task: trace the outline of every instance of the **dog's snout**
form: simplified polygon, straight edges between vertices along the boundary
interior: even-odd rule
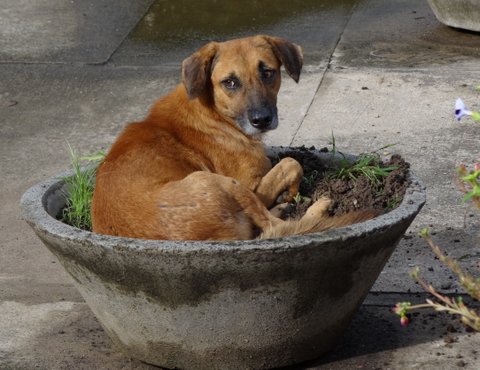
[[[270,124],[271,124],[274,117],[274,112],[270,109],[266,107],[263,107],[259,109],[253,109],[249,110],[248,115],[249,120],[252,125],[256,128],[260,129],[264,129],[268,128]]]

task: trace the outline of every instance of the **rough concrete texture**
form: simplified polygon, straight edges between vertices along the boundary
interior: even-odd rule
[[[172,8],[177,1],[140,2],[43,0],[32,2],[6,1],[0,12],[0,168],[0,236],[0,369],[150,369],[148,365],[129,360],[116,351],[55,257],[46,249],[21,219],[18,203],[21,195],[28,187],[59,172],[68,166],[66,139],[82,153],[91,153],[108,147],[125,122],[143,117],[153,100],[178,82],[180,60],[196,46],[208,40],[253,32],[277,33],[305,46],[307,66],[298,86],[286,79],[279,98],[280,128],[267,136],[269,144],[313,144],[319,147],[328,146],[333,132],[339,149],[351,153],[374,150],[391,143],[399,143],[387,151],[403,153],[427,188],[427,203],[399,246],[335,352],[330,356],[299,367],[303,369],[356,369],[453,368],[478,369],[480,337],[459,327],[456,320],[426,312],[415,318],[410,328],[401,328],[389,309],[398,300],[423,301],[425,297],[408,276],[408,270],[419,264],[425,277],[437,287],[453,293],[458,289],[454,278],[442,268],[417,234],[422,227],[429,226],[438,242],[472,272],[478,273],[478,212],[463,203],[453,181],[454,167],[461,162],[471,164],[478,159],[479,126],[467,121],[454,122],[452,112],[455,99],[461,96],[472,110],[480,110],[480,92],[476,90],[480,73],[480,35],[448,28],[437,21],[426,1],[410,0],[381,1],[377,0],[322,2],[323,8],[315,2],[302,14],[294,10],[302,5],[294,1],[275,1],[273,8],[288,8],[287,15],[266,24],[271,6],[263,10],[254,7],[241,25],[263,13],[263,22],[256,27],[230,31],[230,23],[199,36],[186,31],[181,17],[170,25],[181,38],[163,48],[135,37],[143,24],[163,15],[150,13],[148,6]],[[74,9],[89,9],[87,24],[82,12]],[[235,10],[222,9],[223,14],[237,14]],[[173,11],[164,16],[164,22],[177,13]],[[201,22],[204,13],[194,13]]]
[[[125,0],[117,1],[113,4],[110,0],[89,1],[69,0],[41,0],[37,1],[17,0],[5,0],[2,5],[2,12],[0,18],[0,62],[84,63],[99,64],[106,62],[142,16],[146,13],[153,0],[143,0],[132,2]]]
[[[464,0],[455,2],[454,4],[445,0],[428,0],[432,10],[439,21],[449,26],[474,31],[480,32],[480,0]]]
[[[294,364],[315,358],[331,349],[345,329],[377,278],[397,244],[425,202],[425,187],[413,177],[401,204],[394,210],[367,222],[319,233],[288,238],[265,240],[210,242],[161,241],[116,238],[79,230],[54,219],[66,204],[59,175],[31,188],[21,198],[22,216],[75,280],[77,288],[112,340],[123,352],[146,362],[170,368],[193,369],[261,369]],[[331,159],[331,154],[319,153],[326,161]]]

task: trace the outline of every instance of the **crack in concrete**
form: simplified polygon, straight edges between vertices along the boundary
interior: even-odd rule
[[[88,65],[106,65],[110,63],[112,58],[122,46],[129,37],[131,34],[135,29],[142,21],[148,13],[149,13],[156,2],[156,0],[152,0],[150,4],[144,13],[138,20],[130,29],[126,34],[124,38],[120,40],[120,41],[117,46],[113,48],[113,49],[106,59],[106,60],[99,62],[89,63],[85,63]]]
[[[309,113],[311,107],[323,83],[325,76],[329,69],[335,54],[340,43],[347,28],[358,5],[358,1],[351,8],[346,21],[340,33],[330,54],[326,65],[323,69],[319,82],[311,99],[300,123],[292,136],[289,146],[292,146],[300,129]]]

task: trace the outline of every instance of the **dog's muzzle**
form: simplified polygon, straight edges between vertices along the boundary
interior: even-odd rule
[[[277,109],[276,107],[269,107],[261,106],[263,107],[248,110],[248,118],[251,125],[257,129],[264,131],[269,130],[275,129],[278,124]]]

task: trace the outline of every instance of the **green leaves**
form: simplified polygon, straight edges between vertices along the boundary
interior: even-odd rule
[[[87,230],[91,230],[92,225],[91,216],[91,204],[93,195],[96,169],[99,161],[103,159],[105,155],[103,152],[99,152],[93,156],[85,157],[79,157],[75,150],[68,144],[69,151],[73,175],[62,178],[66,185],[66,193],[65,191],[66,204],[62,216],[64,222],[81,229]],[[82,161],[90,164],[82,168]]]
[[[378,155],[371,153],[367,154],[362,154],[358,160],[351,166],[343,166],[335,173],[335,177],[345,180],[349,179],[354,180],[361,176],[365,176],[370,181],[371,185],[377,188],[381,186],[383,178],[387,177],[392,172],[398,168],[395,166],[382,167]]]
[[[467,170],[466,165],[461,165],[457,170],[459,177],[460,182],[459,187],[466,194],[463,198],[464,202],[472,200],[478,208],[480,205],[480,164],[476,163],[473,170]]]

